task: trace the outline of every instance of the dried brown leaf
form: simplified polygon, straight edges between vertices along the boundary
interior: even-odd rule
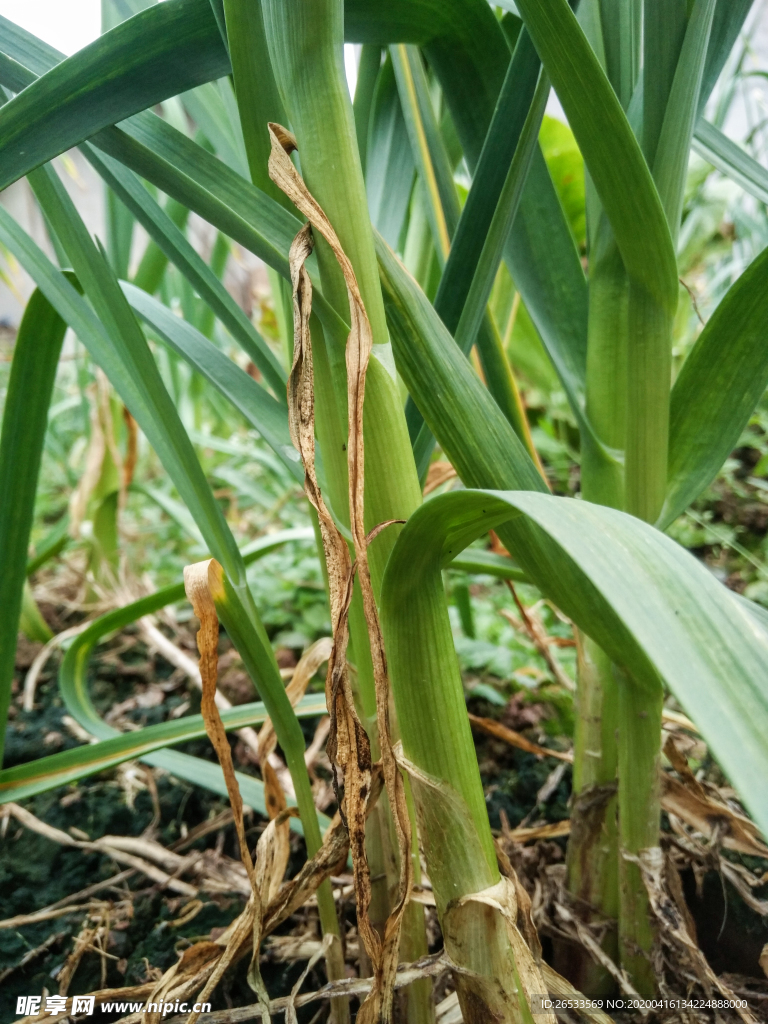
[[[441,486],[449,480],[457,477],[457,473],[454,467],[449,462],[443,461],[435,461],[430,464],[422,494],[426,496]]]
[[[214,599],[223,589],[223,572],[219,563],[212,559],[184,568],[185,589],[200,623],[200,629],[197,635],[203,691],[201,709],[208,734],[214,746],[224,774],[239,842],[241,856],[252,885],[252,894],[247,906],[229,932],[226,947],[207,981],[198,1001],[204,1002],[218,983],[228,966],[236,958],[246,935],[251,936],[252,960],[247,979],[265,1008],[264,1020],[268,1021],[269,997],[259,972],[259,952],[263,931],[263,912],[270,899],[278,890],[285,872],[289,856],[288,820],[293,812],[285,809],[285,797],[275,774],[265,758],[262,766],[271,821],[258,841],[255,866],[252,861],[245,834],[242,799],[235,774],[229,745],[216,703],[216,690],[218,666],[218,619]],[[195,1024],[200,1014],[192,1011],[187,1024]]]
[[[674,815],[706,837],[718,840],[725,848],[752,856],[768,858],[768,849],[751,821],[735,812],[725,804],[715,800],[706,793],[690,789],[685,781],[681,781],[663,771],[661,780],[662,788],[662,806],[665,811]]]
[[[201,710],[206,730],[215,750],[223,772],[231,805],[242,859],[249,877],[253,875],[253,865],[245,834],[243,815],[243,803],[236,777],[230,749],[226,734],[216,703],[218,667],[218,649],[219,623],[213,595],[223,593],[223,569],[214,558],[184,567],[184,583],[187,596],[200,623],[197,639],[202,690]]]
[[[151,988],[146,1000],[146,1005],[155,1005],[182,999],[199,989],[211,975],[221,957],[222,947],[217,943],[205,941],[195,944],[184,951],[177,963],[171,966]],[[141,1016],[141,1024],[159,1024],[162,1018],[162,1009],[149,1011],[145,1008]]]
[[[559,751],[543,747],[529,740],[522,734],[505,726],[501,723],[494,720],[469,714],[469,718],[472,723],[483,731],[516,747],[527,752],[532,753],[539,757],[549,756],[568,763],[573,763],[573,753]]]
[[[344,780],[344,807],[350,831],[358,911],[358,926],[374,972],[374,986],[358,1014],[359,1023],[390,1022],[402,919],[412,886],[411,831],[403,780],[398,770],[391,739],[389,721],[389,686],[385,651],[369,569],[364,518],[364,454],[363,415],[366,373],[374,339],[352,266],[330,222],[297,173],[287,154],[297,147],[294,139],[280,125],[270,125],[272,147],[269,164],[270,176],[311,222],[298,233],[289,253],[294,297],[294,360],[288,387],[291,436],[304,462],[307,494],[318,512],[330,582],[334,646],[329,661],[327,696],[331,726],[329,757],[342,769]],[[304,264],[311,250],[311,229],[317,230],[330,246],[345,279],[349,301],[351,328],[346,347],[349,434],[347,448],[350,523],[372,657],[376,697],[378,736],[385,785],[392,811],[400,859],[400,877],[394,909],[385,923],[383,940],[372,926],[369,916],[371,889],[365,846],[365,822],[372,772],[370,744],[355,712],[346,664],[348,621],[354,574],[347,545],[329,515],[316,480],[314,465],[314,400],[309,319],[313,289]]]

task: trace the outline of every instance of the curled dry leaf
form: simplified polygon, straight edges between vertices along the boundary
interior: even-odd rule
[[[517,748],[533,754],[539,757],[549,756],[567,763],[573,763],[573,755],[571,751],[566,752],[545,748],[529,740],[522,734],[505,726],[501,723],[494,720],[469,714],[469,718],[473,725],[490,735],[502,740]]]
[[[330,657],[326,687],[331,727],[329,754],[344,774],[344,808],[350,832],[360,933],[374,970],[374,984],[357,1017],[361,1024],[390,1020],[402,919],[412,886],[411,829],[403,783],[393,751],[389,725],[389,686],[385,651],[369,569],[364,518],[364,458],[363,413],[366,373],[374,339],[353,269],[330,222],[294,168],[288,154],[297,146],[292,136],[282,126],[271,124],[270,176],[310,221],[295,238],[289,255],[294,301],[294,358],[288,388],[291,436],[305,467],[305,491],[318,512],[329,577],[334,646]],[[351,564],[349,550],[327,509],[316,480],[314,442],[314,399],[310,328],[312,285],[304,265],[312,249],[312,229],[317,230],[329,245],[344,276],[349,300],[351,328],[346,347],[349,434],[347,447],[350,525],[372,656],[376,696],[378,737],[385,788],[391,805],[399,852],[400,874],[397,898],[381,938],[369,920],[370,880],[365,849],[365,821],[372,771],[370,744],[355,712],[346,663],[349,612],[355,568]]]
[[[264,933],[264,912],[279,890],[285,873],[290,853],[289,838],[289,818],[295,813],[295,809],[285,809],[271,821],[258,841],[256,861],[254,872],[254,891],[258,894],[253,921],[252,959],[248,974],[248,980],[251,987],[259,996],[262,1002],[268,1005],[269,999],[259,968],[259,952]]]
[[[186,950],[179,962],[171,967],[156,984],[148,989],[148,1002],[172,1002],[176,999],[182,999],[206,986],[203,992],[212,991],[229,965],[253,954],[254,944],[254,905],[252,896],[244,911],[215,942],[201,942]],[[348,831],[337,814],[325,834],[320,850],[306,863],[292,880],[281,887],[273,881],[270,886],[270,892],[276,889],[263,913],[261,921],[261,938],[263,939],[283,923],[314,894],[321,883],[340,869],[346,859],[349,846]],[[375,804],[380,790],[380,773],[374,773],[371,805]],[[141,1024],[158,1024],[158,1017],[144,1016]],[[277,879],[277,868],[271,874],[272,879]],[[204,1001],[202,992],[197,1001]],[[258,1004],[263,1011],[263,1001]]]
[[[671,734],[664,744],[664,752],[680,777],[680,781],[668,773],[662,773],[662,805],[665,811],[676,815],[703,835],[713,839],[717,838],[724,847],[747,855],[768,858],[768,849],[753,822],[736,812],[698,781],[691,770],[685,757],[678,748],[674,738]]]
[[[246,840],[243,816],[243,803],[235,773],[230,748],[216,702],[219,625],[214,599],[214,594],[223,596],[223,569],[214,558],[184,567],[184,583],[187,596],[200,623],[197,639],[202,690],[201,711],[207,732],[219,759],[224,775],[231,806],[242,859],[250,878],[253,874],[253,864]]]
[[[152,987],[146,998],[146,1006],[153,1006],[184,999],[193,993],[197,992],[211,974],[221,956],[222,950],[220,945],[213,942],[203,941],[197,943],[185,950],[177,963],[171,966]],[[141,1017],[141,1024],[159,1024],[162,1019],[162,1010],[149,1010],[145,1008]]]
[[[258,969],[259,950],[263,932],[263,911],[281,883],[287,865],[289,853],[288,820],[292,812],[285,809],[285,798],[276,776],[268,767],[264,778],[272,820],[260,838],[257,847],[257,860],[254,866],[247,843],[243,818],[243,804],[225,731],[216,704],[219,626],[214,597],[223,593],[223,570],[217,561],[211,559],[185,568],[184,578],[187,595],[200,622],[197,636],[203,692],[201,708],[207,732],[214,746],[224,774],[239,842],[241,856],[252,885],[252,891],[248,904],[229,933],[226,947],[206,983],[198,1001],[204,1002],[218,983],[229,965],[236,957],[245,937],[250,935],[252,943],[252,961],[247,979],[265,1008],[265,1021],[269,1020],[268,1008],[269,998]],[[192,1012],[187,1024],[195,1024],[200,1012]]]
[[[302,976],[290,995],[276,999],[270,1003],[269,1010],[273,1018],[282,1013],[287,1013],[319,1001],[326,1001],[338,998],[363,997],[371,991],[374,978],[344,978],[328,983],[320,989],[300,995],[297,988],[304,981]],[[400,964],[396,974],[395,987],[399,989],[410,986],[420,979],[438,977],[445,974],[452,966],[443,953],[426,956],[415,962]],[[264,1009],[261,1004],[206,1013],[205,1024],[238,1024],[260,1019],[264,1020]],[[138,1024],[140,1014],[132,1014],[121,1019],[117,1024]],[[26,1018],[18,1024],[33,1024],[40,1018]],[[325,945],[321,943],[312,958],[323,954]],[[175,1016],[172,1020],[175,1024],[180,1019]]]

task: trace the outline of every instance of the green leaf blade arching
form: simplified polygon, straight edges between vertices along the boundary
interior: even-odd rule
[[[529,578],[605,650],[616,663],[627,669],[637,684],[653,692],[663,681],[690,715],[762,830],[768,829],[768,638],[734,597],[691,555],[657,530],[624,513],[584,502],[538,494],[464,491],[442,495],[422,507],[403,529],[388,565],[382,593],[382,618],[392,681],[406,755],[435,776],[443,770],[420,734],[419,702],[439,699],[441,708],[450,697],[440,691],[444,677],[432,671],[432,660],[448,656],[435,645],[452,644],[451,633],[436,627],[430,645],[416,642],[413,629],[423,638],[437,621],[436,588],[443,588],[439,568],[476,537],[491,528],[503,529],[503,539]],[[415,673],[420,686],[407,685]]]
[[[78,781],[98,772],[105,771],[129,760],[144,759],[164,748],[206,737],[206,730],[202,715],[192,715],[124,734],[113,735],[98,742],[50,755],[22,765],[0,770],[0,804],[25,798]],[[228,731],[261,725],[269,717],[263,702],[255,702],[220,711],[224,728]],[[313,694],[300,700],[294,710],[299,718],[322,716],[326,711],[324,694]],[[266,814],[265,803],[254,808]]]
[[[668,493],[658,525],[665,528],[712,482],[738,440],[768,383],[768,252],[768,248],[759,255],[725,295],[691,350],[675,382],[671,395]]]
[[[4,610],[0,619],[0,766],[13,679],[17,634],[27,573],[27,555],[44,441],[48,423],[48,412],[60,354],[67,325],[41,291],[35,290],[27,305],[16,340],[0,436],[0,492],[3,496],[0,511],[0,606]]]
[[[94,244],[55,172],[50,166],[33,172],[30,179],[41,207],[71,259],[85,293],[98,315],[97,320],[83,302],[75,313],[76,296],[69,305],[79,325],[69,322],[111,381],[153,446],[194,518],[208,546],[240,584],[244,585],[244,571],[237,547],[163,382],[143,334],[110,268]],[[42,290],[52,284],[51,266],[30,239],[14,225],[13,243],[19,259],[36,278]],[[67,282],[53,271],[53,278],[59,286]]]
[[[301,224],[296,217],[213,155],[152,112],[145,111],[121,122],[120,127],[109,127],[90,136],[93,145],[143,177],[184,207],[189,208],[244,246],[284,276],[288,277],[288,249]],[[36,76],[52,69],[63,56],[11,23],[0,18],[0,57],[0,84],[15,90],[34,81]],[[318,311],[324,308],[322,297],[318,294]],[[76,145],[76,137],[68,139],[68,145]]]
[[[58,154],[90,137],[102,128],[122,120],[166,98],[229,73],[229,65],[208,0],[167,0],[124,22],[70,58],[65,59],[22,92],[0,111],[0,189]]]

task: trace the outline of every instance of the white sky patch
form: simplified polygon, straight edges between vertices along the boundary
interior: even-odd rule
[[[0,0],[0,15],[17,24],[67,55],[71,55],[98,37],[101,25],[101,0]],[[346,76],[352,98],[355,92],[360,46],[346,44],[344,50]]]
[[[0,0],[0,15],[20,26],[69,56],[95,39],[100,34],[101,16],[100,0]]]
[[[355,92],[358,74],[358,64],[361,47],[356,44],[345,44],[344,49],[345,69],[350,95],[354,99]]]

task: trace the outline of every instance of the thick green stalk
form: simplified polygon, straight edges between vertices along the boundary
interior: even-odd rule
[[[663,506],[666,493],[669,422],[669,401],[671,385],[672,318],[669,309],[665,309],[639,282],[629,281],[627,378],[628,382],[625,501],[626,511],[652,524],[657,520]]]
[[[567,852],[567,885],[582,919],[619,920],[617,800],[616,796],[618,751],[616,734],[617,688],[610,659],[588,636],[579,634],[573,788],[572,829]],[[624,477],[623,454],[626,438],[627,327],[628,286],[625,268],[606,218],[600,217],[590,253],[590,290],[586,389],[586,414],[600,444],[616,453],[614,459],[606,458],[587,434],[582,445],[582,494],[586,500],[621,509],[624,505]],[[580,990],[594,996],[608,994],[615,985],[610,975],[596,964],[584,947],[558,948],[558,966]],[[616,930],[606,931],[602,946],[613,959],[619,959]]]
[[[280,94],[298,142],[302,171],[308,188],[327,214],[354,268],[373,333],[375,345],[388,345],[389,341],[356,136],[354,119],[343,64],[343,6],[340,0],[307,0],[299,5],[287,5],[277,0],[262,0],[267,43]],[[374,352],[367,376],[365,412],[366,465],[366,526],[371,527],[386,519],[407,518],[422,501],[396,382]],[[346,288],[340,271],[326,244],[320,238],[316,248],[324,296],[343,313],[348,307]],[[377,592],[385,563],[397,533],[396,527],[386,531],[371,548],[371,567],[374,586]],[[330,349],[344,340],[326,338],[338,405],[346,409],[346,382]],[[341,503],[336,494],[330,494],[336,508]],[[318,409],[318,431],[323,410]]]
[[[672,320],[676,298],[674,250],[671,243],[675,233],[659,216],[659,204],[668,217],[679,192],[680,136],[688,122],[679,114],[675,132],[669,127],[663,177],[669,184],[670,201],[649,187],[648,170],[629,131],[638,122],[636,104],[629,110],[639,72],[639,4],[632,0],[615,3],[599,0],[600,18],[585,20],[593,46],[629,118],[624,124],[624,152],[637,172],[638,188],[621,192],[649,200],[649,215],[631,228],[632,207],[615,203],[620,191],[609,185],[610,162],[600,160],[598,138],[579,137],[595,187],[589,187],[590,301],[587,370],[587,415],[598,439],[616,459],[604,459],[589,438],[584,446],[582,472],[583,494],[589,500],[623,509],[652,523],[657,519],[666,492]],[[594,905],[601,917],[618,916],[622,938],[620,958],[638,986],[648,988],[645,956],[627,959],[628,949],[649,951],[653,940],[647,897],[639,872],[626,874],[621,856],[629,839],[642,833],[645,846],[658,845],[659,805],[654,793],[656,767],[647,761],[638,764],[631,753],[640,741],[631,718],[619,737],[619,799],[621,823],[618,855],[623,883],[616,901],[616,853],[611,853],[612,867],[608,867],[591,825],[588,809],[579,805],[595,772],[605,786],[616,777],[616,737],[596,724],[616,717],[618,700],[639,700],[634,681],[623,677],[617,690],[609,660],[596,649],[592,658],[580,664],[574,779],[574,832],[569,843],[569,885],[574,896],[593,885]],[[672,77],[668,66],[649,92],[646,152],[656,147]],[[556,83],[578,136],[589,126],[585,120],[580,127],[578,104],[563,79]],[[587,964],[586,955],[581,958],[582,985],[591,993],[603,990],[608,981]],[[605,93],[606,115],[612,105],[616,117],[615,99]],[[686,83],[690,96],[697,96],[698,83]],[[657,728],[652,740],[658,753],[661,729]],[[645,25],[652,39],[658,25]],[[605,819],[606,837],[614,826]],[[643,255],[637,243],[647,245]]]
[[[572,828],[567,854],[567,887],[576,902],[576,911],[584,921],[617,920],[619,915],[617,791],[618,748],[616,738],[617,688],[610,659],[587,635],[578,633],[578,682],[574,744],[573,803],[571,812]],[[596,996],[609,994],[614,984],[613,978],[590,957],[582,947],[562,944],[557,950],[557,969],[566,975],[580,991]],[[618,959],[617,932],[613,929],[605,932],[602,947],[614,960]]]
[[[644,851],[658,847],[661,806],[660,781],[660,745],[663,699],[662,687],[652,692],[641,688],[631,679],[623,678],[618,689],[620,859],[619,863],[620,895],[619,940],[621,965],[629,974],[641,995],[652,996],[655,990],[655,976],[650,957],[654,945],[655,929],[650,917],[647,893],[637,859]]]
[[[625,470],[623,482],[620,463],[596,462],[587,445],[582,469],[584,496],[592,501],[621,508],[651,523],[658,518],[666,491],[671,351],[671,325],[669,315],[638,283],[629,283],[618,251],[611,240],[595,262],[590,283],[590,323],[587,389],[588,414],[602,442],[619,451],[625,449]],[[588,788],[581,783],[592,777],[589,762],[593,752],[600,752],[600,762],[592,767],[604,786],[615,780],[617,739],[612,729],[603,729],[600,745],[595,747],[596,720],[608,721],[616,715],[616,701],[637,701],[640,708],[648,695],[636,693],[636,683],[625,677],[616,688],[608,659],[595,648],[591,667],[580,665],[575,759],[574,792],[578,794],[573,816],[575,827],[569,845],[569,890],[578,897],[591,890],[590,902],[602,918],[618,917],[621,937],[620,958],[637,988],[653,991],[648,957],[653,941],[647,895],[638,869],[627,868],[620,854],[658,845],[660,808],[656,780],[657,765],[650,756],[641,761],[634,752],[638,743],[653,743],[658,761],[661,722],[650,728],[645,742],[638,732],[645,724],[639,716],[627,717],[619,736],[619,861],[622,875],[617,908],[615,853],[608,854],[608,841],[617,842],[614,824],[605,818],[602,844],[591,826],[590,813],[579,806],[579,799],[588,800]],[[605,991],[609,979],[591,965],[585,953],[570,977],[585,991],[596,994]],[[615,945],[608,934],[606,950]],[[658,718],[648,707],[648,719]]]
[[[343,64],[343,6],[340,0],[305,0],[301,5],[287,5],[277,0],[263,0],[262,7],[267,43],[280,94],[297,139],[302,172],[308,187],[328,216],[355,271],[372,330],[375,345],[390,346],[353,115]],[[367,374],[364,419],[366,467],[365,484],[366,525],[368,529],[385,520],[408,518],[422,501],[397,382],[373,351]],[[349,503],[346,476],[346,429],[347,385],[343,359],[344,339],[326,335],[324,350],[315,362],[316,427],[322,448],[332,504],[340,516]],[[375,722],[375,700],[366,625],[358,593],[349,614],[352,648],[357,660],[360,700],[367,723]],[[348,310],[346,287],[335,259],[323,239],[316,239],[316,249],[324,295],[342,314]],[[383,533],[370,548],[370,564],[374,593],[379,594],[384,567],[399,528],[393,527]],[[417,907],[406,917],[404,950],[420,953],[426,950],[423,915]],[[422,1024],[432,1018],[431,1002],[423,1003],[417,991],[409,1001],[408,1020]],[[371,839],[382,838],[387,826],[380,811]],[[386,914],[386,891],[377,894],[374,914]],[[384,858],[385,881],[396,877],[390,858]],[[382,850],[373,849],[369,848],[379,863]]]
[[[472,735],[467,717],[463,686],[455,653],[440,565],[440,551],[418,535],[405,556],[389,563],[383,591],[382,614],[394,697],[418,815],[420,833],[448,954],[474,975],[457,974],[456,979],[464,1020],[521,1024],[532,1019],[526,1000],[528,992],[519,977],[523,963],[517,961],[502,915],[474,897],[500,899],[500,879]],[[528,950],[517,950],[517,955],[524,957]]]

